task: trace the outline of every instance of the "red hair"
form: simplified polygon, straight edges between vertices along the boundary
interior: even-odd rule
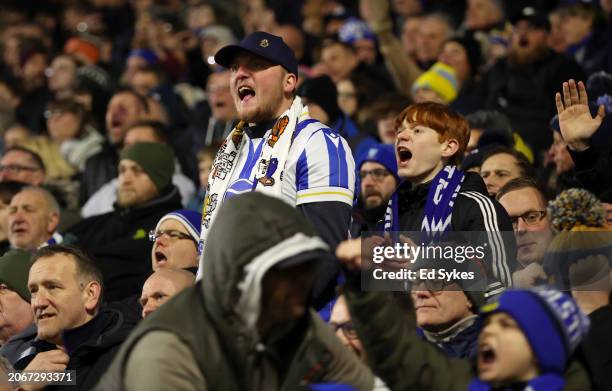
[[[409,125],[416,124],[428,127],[439,133],[439,141],[442,142],[451,139],[455,139],[458,143],[459,147],[456,153],[449,158],[449,163],[455,165],[459,165],[462,159],[468,144],[470,133],[470,128],[468,122],[460,115],[445,105],[431,102],[424,102],[411,105],[406,108],[396,117],[394,125],[396,130],[401,129],[405,120]]]

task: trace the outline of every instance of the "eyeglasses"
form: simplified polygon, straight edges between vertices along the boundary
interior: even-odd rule
[[[354,327],[353,323],[349,321],[350,322],[338,323],[330,323],[335,332],[339,329],[341,329],[344,335],[347,339],[353,340],[358,339],[358,335],[357,332]]]
[[[411,282],[411,290],[416,291],[423,290],[422,288],[418,289],[420,287],[424,287],[428,291],[433,294],[437,294],[443,291],[447,286],[451,285],[455,281],[447,281],[443,279],[412,279]]]
[[[526,225],[531,226],[535,225],[539,222],[546,216],[547,212],[544,210],[540,211],[529,211],[519,216],[510,216],[512,223],[513,228],[516,229],[518,228],[518,222],[519,218],[523,220]]]
[[[2,172],[6,171],[12,174],[18,174],[22,171],[31,171],[31,172],[40,170],[38,169],[40,168],[34,167],[24,166],[16,164],[11,164],[7,165],[0,165],[0,172]]]
[[[374,180],[379,182],[384,180],[388,175],[392,174],[387,170],[383,168],[377,168],[379,169],[367,170],[363,170],[359,172],[359,175],[362,181],[363,180],[369,175],[373,175],[372,176]]]
[[[160,231],[151,230],[149,233],[149,241],[155,242],[160,236],[164,235],[171,240],[190,240],[197,244],[196,240],[190,235],[176,230],[158,230]]]
[[[54,110],[47,109],[49,110],[45,110],[44,115],[45,118],[47,119],[67,113],[71,112],[70,111],[58,109],[52,109]]]

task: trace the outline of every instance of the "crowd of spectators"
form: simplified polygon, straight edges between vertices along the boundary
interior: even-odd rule
[[[612,169],[612,0],[48,0],[5,0],[0,13],[0,362],[1,372],[76,370],[76,389],[249,389],[536,390],[612,390]],[[476,287],[458,280],[418,279],[368,290],[362,277],[376,267],[368,252],[374,246],[447,240],[451,232],[469,232],[487,248],[482,259],[461,264],[461,271],[475,273],[482,284]],[[391,258],[384,270],[432,271],[440,266],[420,260],[409,266]],[[43,389],[45,384],[21,383],[22,390]]]

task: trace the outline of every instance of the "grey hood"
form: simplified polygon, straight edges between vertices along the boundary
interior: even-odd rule
[[[282,262],[293,262],[297,259],[305,260],[304,253],[312,253],[311,261],[320,256],[329,256],[328,247],[316,234],[313,228],[295,208],[276,198],[270,197],[258,192],[251,192],[233,197],[222,205],[219,214],[211,228],[203,265],[203,277],[200,285],[203,292],[205,307],[217,329],[232,341],[241,353],[252,350],[260,339],[256,331],[256,323],[259,317],[261,300],[261,283],[264,276],[271,268]]]

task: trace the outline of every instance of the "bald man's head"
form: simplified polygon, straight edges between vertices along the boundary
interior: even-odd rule
[[[153,273],[144,283],[140,300],[142,308],[142,316],[144,319],[172,297],[180,292],[184,289],[194,285],[195,281],[195,275],[188,271],[182,269],[164,268]]]

